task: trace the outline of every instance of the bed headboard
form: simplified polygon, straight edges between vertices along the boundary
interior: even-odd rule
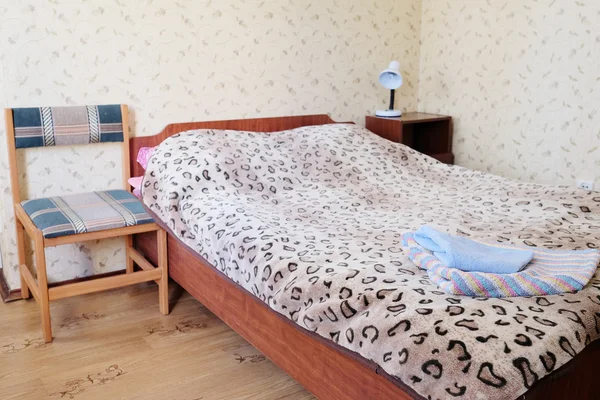
[[[180,132],[197,129],[206,129],[235,130],[257,132],[274,132],[306,126],[331,124],[335,122],[328,115],[322,114],[318,115],[292,116],[283,117],[265,118],[230,120],[176,123],[167,125],[161,132],[153,136],[133,137],[130,140],[130,154],[131,176],[141,176],[144,172],[140,165],[136,161],[137,155],[141,147],[152,147],[159,144],[167,138]]]

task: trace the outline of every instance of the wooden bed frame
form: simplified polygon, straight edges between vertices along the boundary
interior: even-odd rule
[[[423,398],[399,380],[389,375],[376,364],[351,351],[308,331],[272,310],[257,298],[229,279],[181,241],[163,224],[159,222],[168,233],[168,260],[170,277],[174,280],[218,317],[307,389],[322,400],[355,399],[379,399],[383,400]],[[563,367],[536,383],[521,399],[563,399],[570,398],[585,399],[600,398],[600,385],[596,385],[596,368],[600,359],[600,341],[596,341]],[[195,129],[225,129],[260,132],[272,132],[305,126],[335,123],[326,115],[303,116],[170,124],[161,132],[155,136],[131,138],[130,155],[132,176],[143,176],[143,170],[135,160],[140,147],[156,146],[168,137],[180,132]],[[155,263],[158,259],[155,234],[139,234],[134,239],[134,246],[148,259]]]

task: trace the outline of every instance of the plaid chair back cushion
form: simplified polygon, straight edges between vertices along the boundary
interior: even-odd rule
[[[100,105],[96,106],[45,107],[35,108],[13,108],[13,117],[16,148],[22,148],[67,145],[99,143],[106,142],[123,142],[123,130],[121,110],[121,105]]]

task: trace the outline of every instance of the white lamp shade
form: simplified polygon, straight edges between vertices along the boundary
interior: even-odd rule
[[[397,61],[392,61],[387,69],[382,72],[379,76],[379,81],[382,86],[388,89],[393,90],[397,89],[401,87],[403,83],[403,79],[400,70],[400,63]]]

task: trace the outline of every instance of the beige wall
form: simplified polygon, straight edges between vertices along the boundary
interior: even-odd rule
[[[454,142],[457,164],[521,180],[573,185],[577,177],[600,176],[600,0],[569,1],[565,0],[423,0],[419,102],[419,110],[449,114],[455,118],[455,135]],[[600,179],[595,183],[600,191]]]
[[[393,58],[401,60],[406,84],[401,89],[398,104],[405,109],[417,108],[421,0],[343,0],[247,1],[223,0],[219,1],[167,0],[118,2],[108,0],[83,2],[60,0],[55,1],[3,0],[0,4],[0,106],[15,106],[124,103],[130,104],[133,133],[137,135],[153,135],[169,122],[317,113],[330,113],[334,119],[362,122],[365,114],[386,103],[387,93],[376,82],[377,73]],[[118,187],[120,160],[114,146],[76,147],[25,151],[20,157],[28,184],[23,193],[31,197]],[[48,252],[49,277],[51,281],[61,280],[124,268],[124,256],[121,241],[59,247]],[[14,226],[8,181],[4,127],[1,120],[0,137],[0,195],[1,243],[5,274],[11,288],[19,287],[14,240]]]

